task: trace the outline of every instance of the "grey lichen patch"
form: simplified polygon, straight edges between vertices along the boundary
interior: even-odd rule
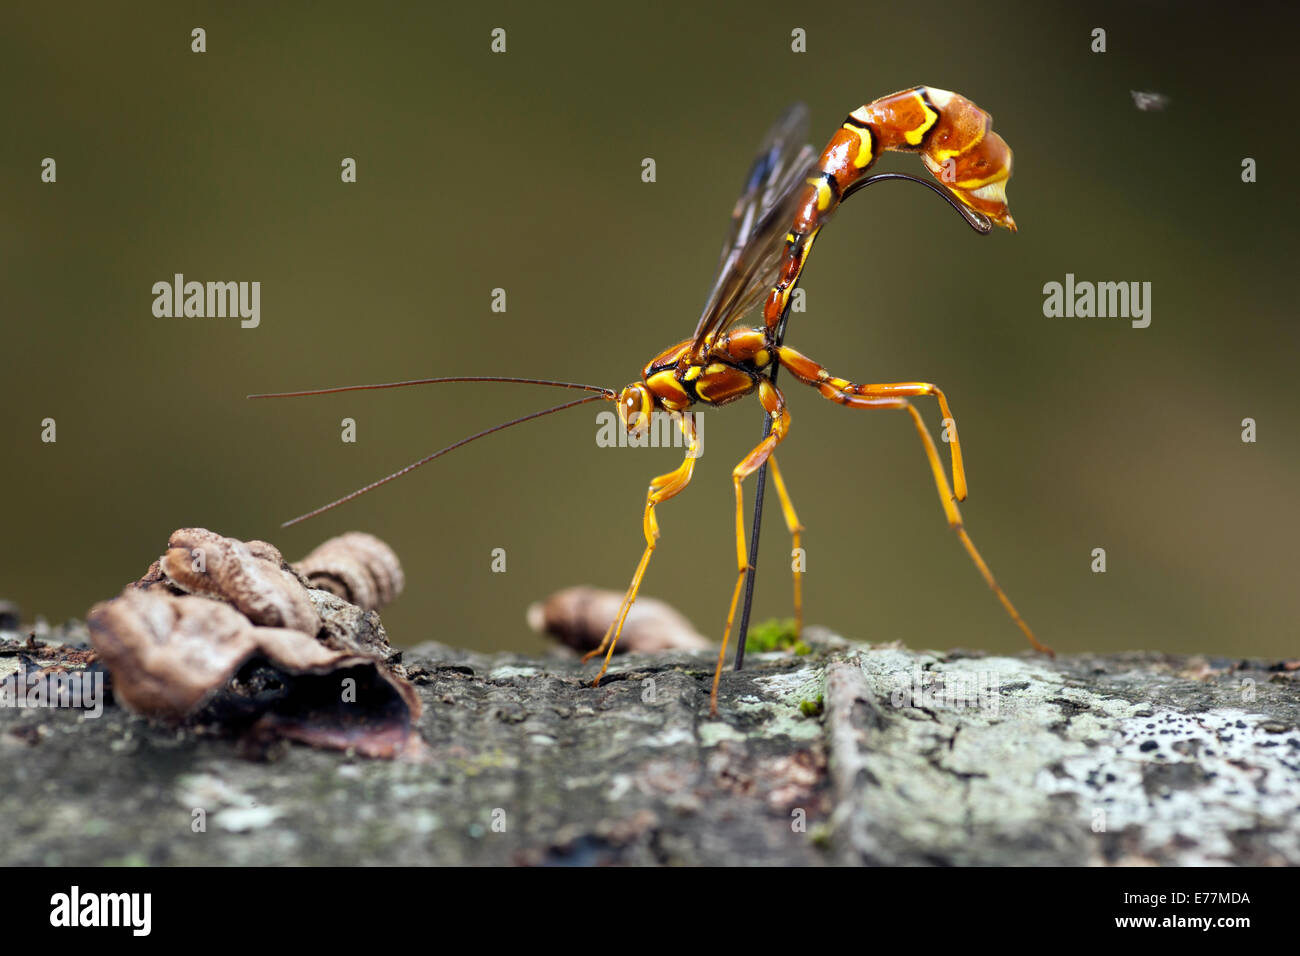
[[[530,678],[538,675],[541,671],[536,667],[507,665],[493,669],[487,676],[492,680],[504,681],[519,678]]]
[[[1072,795],[1082,824],[1132,835],[1127,853],[1138,853],[1161,862],[1200,865],[1228,863],[1238,856],[1238,835],[1263,834],[1257,862],[1285,862],[1300,859],[1300,834],[1293,822],[1300,811],[1300,733],[1276,734],[1263,726],[1271,722],[1262,716],[1234,709],[1213,710],[1190,715],[1162,709],[1141,717],[1129,717],[1116,721],[1111,736],[1087,752],[1062,761],[1057,772],[1040,778],[1038,785],[1047,793]]]
[[[750,665],[760,668],[753,678],[753,693],[734,695],[729,709],[749,722],[765,726],[768,737],[785,736],[795,740],[812,741],[821,739],[823,735],[816,722],[808,719],[802,705],[805,700],[819,698],[823,692],[824,670],[820,664],[807,663],[806,658],[787,654],[750,655]],[[724,732],[709,729],[710,739],[725,739]]]
[[[267,828],[281,816],[284,811],[274,807],[255,806],[244,808],[231,808],[218,812],[214,818],[214,823],[225,830],[242,833]]]
[[[724,741],[743,741],[747,738],[745,734],[722,721],[708,721],[700,724],[697,732],[701,745],[707,748],[713,747]]]
[[[175,787],[176,798],[183,807],[192,808],[203,808],[213,810],[225,807],[247,808],[256,806],[257,802],[253,797],[236,789],[221,777],[208,773],[199,772],[178,777]]]
[[[964,656],[952,659],[892,649],[860,652],[853,661],[831,664],[827,701],[831,739],[831,766],[840,799],[837,823],[842,859],[871,862],[1022,863],[1293,861],[1300,859],[1300,751],[1288,749],[1285,734],[1268,733],[1262,716],[1215,709],[1187,713],[1153,706],[1146,697],[1190,701],[1233,700],[1241,691],[1241,678],[1225,677],[1220,686],[1178,677],[1160,658],[1144,685],[1128,660],[1113,662],[1104,681],[1072,661]],[[1295,707],[1294,687],[1274,703],[1285,713]]]
[[[755,683],[764,693],[764,698],[797,709],[800,701],[821,694],[824,689],[824,669],[819,665],[805,664],[796,668],[765,675],[760,675],[755,678]]]

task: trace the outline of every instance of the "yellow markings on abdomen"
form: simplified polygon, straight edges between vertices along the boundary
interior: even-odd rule
[[[939,119],[939,113],[932,109],[921,92],[914,92],[924,117],[921,123],[913,129],[905,132],[904,136],[908,144],[912,146],[919,146],[928,132],[932,129]]]
[[[818,228],[809,233],[804,240],[800,255],[800,270],[802,270],[803,265],[811,251],[811,249],[820,229],[820,225]]]
[[[811,177],[806,180],[807,184],[815,187],[817,191],[817,208],[819,212],[824,212],[828,209],[833,198],[833,194],[827,181],[822,175],[817,177]]]
[[[798,267],[794,270],[793,274],[796,279],[801,272],[815,240],[820,230],[820,225],[805,236],[801,245],[797,248],[798,260]],[[793,282],[788,284],[780,283],[773,287],[773,291],[779,298],[780,312],[784,312],[786,306],[793,289]],[[787,243],[797,243],[799,238],[795,233],[789,233],[787,237]]]
[[[862,170],[873,163],[872,135],[868,128],[859,126],[850,122],[845,122],[842,128],[856,135],[859,140],[859,149],[853,160],[855,167]]]

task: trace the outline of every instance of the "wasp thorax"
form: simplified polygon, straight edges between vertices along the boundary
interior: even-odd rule
[[[629,432],[646,429],[649,425],[654,406],[654,400],[649,390],[641,383],[634,383],[624,388],[620,393],[618,400],[618,414],[623,425]]]

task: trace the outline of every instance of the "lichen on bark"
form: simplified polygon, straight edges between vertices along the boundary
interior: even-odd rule
[[[112,706],[94,721],[67,710],[0,708],[0,747],[8,772],[0,810],[11,835],[0,850],[2,863],[303,864],[1097,864],[1300,863],[1300,675],[1281,664],[1152,654],[1004,657],[853,643],[814,631],[811,655],[752,654],[744,671],[723,674],[720,719],[707,716],[712,654],[687,652],[621,657],[599,689],[590,687],[592,668],[559,656],[488,655],[430,643],[405,651],[402,664],[421,700],[419,756],[384,762],[282,742],[250,752],[237,739],[160,726]],[[0,676],[19,659],[22,641],[0,644]]]

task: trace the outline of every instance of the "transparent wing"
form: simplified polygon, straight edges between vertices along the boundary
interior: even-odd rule
[[[815,162],[816,152],[805,142],[808,114],[802,103],[790,107],[767,133],[747,177],[745,187],[734,208],[729,236],[723,250],[718,274],[693,335],[696,348],[713,333],[741,317],[761,301],[776,280],[786,235],[792,222],[798,195]]]
[[[732,212],[730,233],[723,247],[719,266],[724,265],[732,253],[743,246],[753,227],[772,198],[774,189],[792,165],[791,161],[804,147],[807,135],[808,109],[803,103],[794,103],[784,112],[765,134],[748,172],[743,192],[736,202]]]

